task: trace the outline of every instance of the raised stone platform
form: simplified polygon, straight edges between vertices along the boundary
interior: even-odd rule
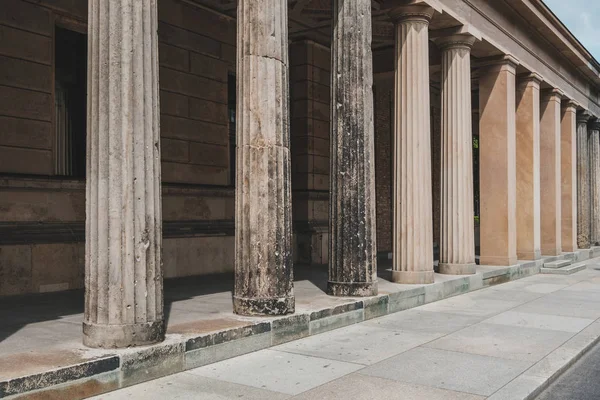
[[[477,266],[477,274],[466,276],[435,275],[435,283],[427,285],[406,285],[390,283],[391,271],[383,266],[379,272],[379,296],[362,299],[329,297],[325,293],[328,272],[323,268],[297,266],[295,288],[297,311],[294,315],[274,318],[252,318],[233,315],[231,304],[231,277],[187,279],[166,283],[165,311],[167,316],[167,339],[162,344],[122,350],[97,350],[84,347],[81,343],[82,292],[73,292],[13,299],[0,303],[0,319],[3,323],[0,333],[0,397],[16,396],[26,393],[34,398],[55,399],[83,398],[193,368],[374,318],[404,310],[489,286],[537,274],[545,259],[506,267]],[[577,260],[590,258],[590,249],[573,254]]]

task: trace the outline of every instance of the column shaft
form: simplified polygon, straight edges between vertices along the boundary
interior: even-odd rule
[[[394,10],[390,15],[396,20],[396,67],[394,121],[395,137],[394,200],[394,239],[392,280],[395,282],[421,284],[434,282],[433,263],[432,208],[431,177],[429,57],[428,28],[433,12],[431,8],[424,6],[407,6]]]
[[[238,3],[237,14],[237,54],[238,100],[237,145],[235,273],[234,312],[245,315],[279,315],[294,312],[292,252],[289,127],[287,0],[245,0]]]
[[[510,55],[481,70],[480,87],[480,210],[480,242],[481,248],[480,263],[490,265],[513,265],[517,263],[516,250],[516,130],[515,111],[516,107],[515,80],[516,61]]]
[[[590,215],[591,211],[590,198],[589,148],[588,137],[588,127],[587,125],[590,115],[585,112],[577,116],[577,210],[577,244],[579,249],[586,249],[590,248],[590,232],[591,224]]]
[[[328,293],[337,296],[371,296],[377,294],[377,285],[375,197],[374,131],[373,110],[371,32],[371,0],[333,0],[333,11],[331,113],[331,130],[330,231],[329,276]]]
[[[516,170],[517,216],[517,255],[519,259],[528,260],[538,260],[541,256],[540,201],[540,90],[541,76],[534,74],[529,74],[520,78],[517,88],[516,131],[516,158],[517,166]]]
[[[590,124],[589,137],[590,167],[590,243],[592,246],[596,246],[600,245],[600,123],[597,119]]]
[[[576,105],[569,101],[562,111],[561,134],[561,190],[562,194],[561,203],[561,215],[562,221],[561,226],[562,232],[561,243],[563,252],[574,252],[577,248],[577,164],[577,142]]]
[[[442,52],[442,84],[441,88],[442,106],[441,195],[441,214],[440,257],[439,272],[445,274],[472,274],[476,273],[474,234],[474,216],[472,138],[471,81],[470,52],[476,38],[466,35],[453,35],[437,40]]]
[[[147,344],[162,340],[164,336],[163,316],[161,198],[159,107],[157,25],[157,5],[155,0],[89,0],[88,49],[88,134],[87,147],[85,312],[83,326],[84,344],[93,347],[123,347]]]
[[[561,141],[561,126],[560,122],[561,110],[561,100],[562,94],[556,90],[550,90],[543,93],[541,105],[541,117],[540,128],[541,132],[540,145],[540,161],[543,166],[540,177],[541,181],[541,242],[542,254],[550,256],[560,255],[562,251],[561,240],[561,157],[560,153]]]

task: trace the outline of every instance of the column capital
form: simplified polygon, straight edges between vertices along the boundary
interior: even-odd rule
[[[542,76],[537,73],[533,72],[528,72],[526,73],[522,73],[517,76],[517,80],[520,82],[530,83],[534,83],[538,85],[539,86],[544,80]]]
[[[465,32],[460,34],[454,34],[437,38],[433,40],[442,51],[452,49],[461,48],[465,49],[470,50],[474,44],[478,39],[474,36]]]
[[[563,109],[566,109],[564,110],[576,113],[579,106],[579,102],[578,104],[575,100],[569,99],[567,98],[563,103]]]
[[[484,68],[506,68],[512,70],[514,74],[516,71],[516,67],[520,64],[517,58],[509,54],[505,54],[503,55],[480,59],[478,62],[474,63],[473,67]]]
[[[562,100],[563,95],[564,97],[564,92],[559,89],[555,88],[549,88],[547,89],[542,89],[541,93],[543,97],[542,101],[556,101],[560,103]]]
[[[577,123],[580,124],[587,124],[591,117],[591,114],[588,112],[590,111],[584,111],[577,114]]]
[[[594,118],[589,121],[589,128],[591,131],[600,132],[600,119]]]
[[[412,21],[429,23],[431,20],[435,11],[433,8],[426,4],[411,4],[407,5],[403,5],[399,6],[389,9],[388,14],[392,20],[396,23],[407,21]]]

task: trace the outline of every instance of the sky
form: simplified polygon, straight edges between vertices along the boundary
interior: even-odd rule
[[[544,0],[544,2],[558,17],[588,50],[596,59],[600,61],[600,0]]]

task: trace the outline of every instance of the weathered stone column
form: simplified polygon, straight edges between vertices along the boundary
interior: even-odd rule
[[[143,345],[164,339],[162,265],[161,250],[162,240],[160,152],[157,5],[155,0],[89,0],[88,49],[88,129],[87,152],[85,310],[83,326],[83,341],[86,346],[109,348]]]
[[[562,91],[551,89],[543,92],[541,104],[540,139],[540,160],[542,167],[540,176],[541,184],[541,247],[543,255],[551,256],[560,255],[562,251],[561,240],[561,157],[560,153],[561,145],[561,107]]]
[[[333,11],[331,113],[331,124],[330,227],[329,277],[328,293],[335,296],[372,296],[377,294],[376,231],[374,140],[371,34],[371,0],[333,0]]]
[[[396,25],[396,50],[394,124],[395,134],[394,201],[394,232],[392,281],[400,283],[421,284],[434,282],[433,257],[431,169],[430,126],[429,59],[428,26],[434,12],[432,8],[420,5],[399,7],[389,12]]]
[[[572,101],[567,101],[562,111],[561,134],[561,186],[562,196],[561,200],[562,234],[561,241],[563,252],[572,252],[577,250],[577,169],[576,165],[577,155],[577,126],[576,121],[577,105]]]
[[[600,245],[600,121],[596,119],[589,124],[589,142],[590,164],[590,242],[592,246],[596,246]]]
[[[294,312],[291,216],[288,60],[287,0],[245,0],[237,3],[237,45],[238,109],[237,136],[236,222],[234,312],[243,315],[279,315]]]
[[[586,249],[590,248],[591,211],[590,198],[590,173],[588,133],[588,120],[591,118],[589,113],[585,112],[577,115],[577,210],[577,244],[579,249]]]
[[[517,263],[516,240],[516,125],[515,116],[516,105],[515,82],[516,60],[510,56],[505,56],[500,59],[491,61],[489,65],[480,70],[480,202],[480,242],[481,248],[480,263],[484,265],[513,265]]]
[[[541,76],[533,73],[519,77],[516,100],[517,105],[516,114],[516,158],[517,166],[516,170],[517,216],[517,255],[519,259],[528,260],[538,260],[541,256],[540,199],[540,92]]]
[[[441,214],[440,257],[439,272],[443,274],[453,274],[457,275],[472,274],[476,273],[474,234],[474,216],[472,140],[471,67],[470,57],[471,49],[476,39],[469,35],[451,35],[435,40],[442,53],[441,86],[442,108],[441,185]]]

